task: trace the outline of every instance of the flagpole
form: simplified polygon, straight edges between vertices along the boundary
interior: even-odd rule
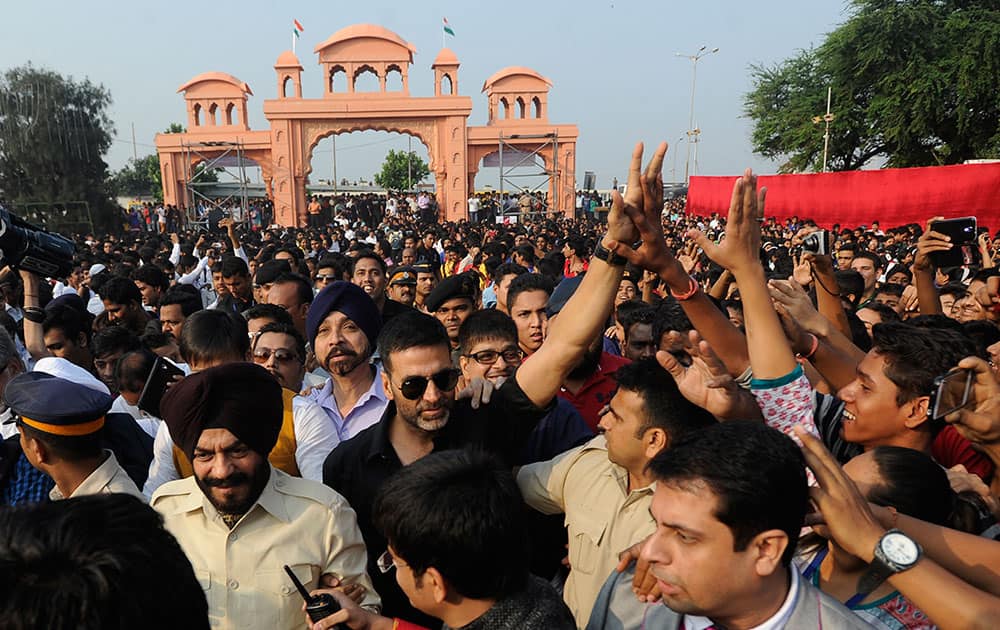
[[[294,56],[296,53],[296,45],[297,35],[295,30],[293,26],[292,37],[292,51]]]

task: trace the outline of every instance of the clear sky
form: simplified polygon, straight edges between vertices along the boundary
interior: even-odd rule
[[[763,173],[775,172],[777,165],[751,153],[750,121],[742,117],[742,99],[749,87],[750,64],[773,64],[821,40],[846,18],[846,1],[761,0],[748,4],[715,0],[680,3],[673,0],[509,0],[504,2],[473,0],[325,0],[217,2],[174,0],[163,2],[113,0],[4,2],[0,22],[0,69],[31,62],[67,75],[85,77],[110,89],[116,140],[105,159],[114,170],[132,156],[132,124],[139,156],[153,152],[153,135],[172,122],[186,123],[183,99],[176,89],[198,73],[222,70],[247,82],[255,93],[249,102],[251,129],[266,129],[261,101],[276,97],[275,59],[290,46],[293,17],[306,28],[296,50],[303,64],[304,97],[320,97],[323,83],[312,48],[339,29],[355,23],[375,23],[394,31],[418,48],[410,72],[411,96],[433,95],[432,62],[442,44],[442,17],[447,17],[457,35],[446,40],[460,59],[459,92],[472,98],[474,107],[469,124],[485,124],[487,99],[480,92],[483,81],[495,71],[509,65],[529,66],[553,81],[549,102],[549,120],[579,125],[577,177],[581,184],[584,171],[595,171],[600,189],[609,187],[614,176],[623,182],[634,141],[671,143],[664,179],[671,180],[676,148],[676,180],[683,180],[685,149],[683,139],[690,111],[692,64],[674,53],[692,54],[703,45],[721,50],[699,61],[695,110],[696,125],[702,129],[697,173],[712,175],[736,174],[748,165]],[[337,137],[338,177],[371,178],[389,148],[406,148],[406,137],[382,132],[360,132]],[[329,138],[316,148],[313,179],[333,170]],[[476,183],[497,185],[496,169],[482,169]],[[415,140],[414,150],[427,151]]]

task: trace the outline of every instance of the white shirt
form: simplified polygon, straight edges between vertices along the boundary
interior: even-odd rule
[[[800,579],[798,571],[793,566],[789,570],[791,577],[790,587],[783,604],[773,616],[750,630],[781,630],[785,628],[792,614],[800,589]],[[705,617],[684,615],[683,630],[705,630],[714,626],[713,622]]]
[[[11,418],[11,411],[9,408],[5,408],[0,414],[0,439],[5,440],[16,435],[18,435],[19,431],[15,422],[8,422]]]
[[[97,316],[104,312],[104,308],[103,302],[100,297],[100,296],[93,292],[87,304],[87,309],[92,315]]]
[[[114,401],[108,413],[122,413],[130,415],[143,430],[149,435],[155,439],[159,425],[161,424],[162,420],[130,404],[120,395]]]
[[[470,214],[474,214],[479,212],[480,207],[480,202],[478,198],[474,197],[470,197],[468,200],[468,210]]]
[[[293,422],[296,444],[295,458],[297,467],[303,478],[322,482],[322,467],[327,456],[341,441],[324,411],[316,403],[296,395],[293,399]],[[149,498],[163,484],[180,478],[173,459],[173,442],[166,423],[161,421],[154,438],[153,455],[147,480],[143,488],[143,494]]]

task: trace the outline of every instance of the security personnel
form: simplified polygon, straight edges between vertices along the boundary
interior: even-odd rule
[[[412,267],[408,266],[395,267],[391,272],[388,289],[387,291],[389,298],[399,303],[412,307],[415,299],[415,291],[417,283],[416,278],[416,273]]]
[[[425,300],[427,311],[442,323],[446,328],[451,345],[453,357],[453,363],[458,367],[459,349],[459,330],[462,324],[479,306],[478,281],[473,273],[461,273],[447,278],[440,282]]]
[[[417,284],[415,292],[414,308],[422,312],[429,312],[426,307],[425,302],[440,280],[438,273],[438,268],[439,264],[433,264],[426,262],[420,262],[411,266],[415,273]]]
[[[323,574],[333,574],[343,585],[357,584],[366,588],[362,606],[377,610],[380,601],[366,572],[366,551],[354,512],[341,495],[317,482],[293,477],[276,468],[266,460],[280,433],[283,410],[281,386],[262,366],[240,362],[204,369],[171,386],[160,407],[171,438],[192,463],[194,476],[165,483],[152,496],[151,505],[163,516],[166,528],[175,536],[205,588],[211,626],[217,630],[252,627],[278,630],[303,628],[302,601],[281,566],[288,565],[308,590],[316,589]]]
[[[136,485],[120,465],[112,452],[101,447],[106,414],[112,405],[112,399],[108,394],[80,384],[42,372],[31,372],[17,375],[6,386],[4,396],[21,432],[20,441],[23,452],[31,465],[52,478],[55,484],[48,497],[53,500],[103,493],[125,493],[143,497]]]

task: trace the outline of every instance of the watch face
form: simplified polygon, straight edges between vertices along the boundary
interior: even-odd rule
[[[892,562],[899,565],[910,565],[916,562],[919,556],[918,548],[913,540],[901,533],[895,532],[890,532],[883,537],[880,544],[881,549],[886,558]]]

